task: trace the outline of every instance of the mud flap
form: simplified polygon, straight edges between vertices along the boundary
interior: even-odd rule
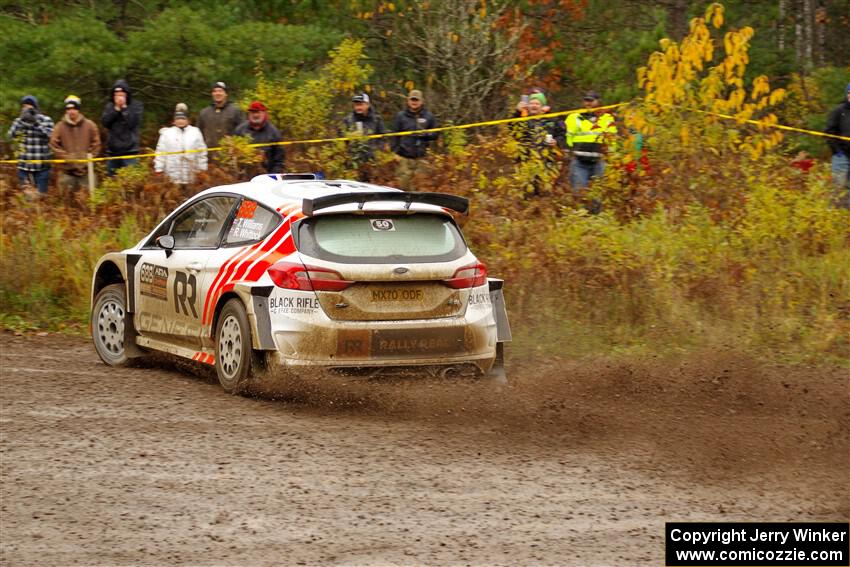
[[[135,327],[135,283],[136,277],[135,272],[137,264],[142,254],[128,254],[126,258],[126,267],[125,290],[127,295],[125,300],[126,310],[124,333],[124,345],[125,355],[129,358],[141,358],[149,353],[138,345],[136,341],[139,334]]]
[[[149,353],[137,344],[136,340],[139,335],[135,328],[134,319],[135,314],[131,312],[127,312],[125,317],[124,334],[124,351],[127,358],[138,358],[146,356]]]
[[[492,368],[485,378],[495,384],[507,384],[507,379],[506,372],[504,363],[505,359],[504,350],[504,342],[510,342],[512,339],[503,293],[504,280],[490,278],[488,279],[490,299],[497,328],[497,333],[496,356]]]
[[[249,319],[253,317],[255,325],[255,329],[253,334],[256,343],[255,347],[260,350],[278,350],[271,333],[271,322],[269,310],[269,302],[268,298],[273,290],[273,286],[255,286],[250,288],[252,310],[249,314]]]
[[[502,290],[504,285],[504,281],[498,279],[488,278],[490,301],[492,306],[493,314],[497,327],[497,341],[501,343],[511,341],[512,337]]]
[[[503,385],[507,383],[507,377],[504,362],[504,342],[498,342],[496,346],[496,357],[489,373],[484,378],[485,380],[493,384]]]

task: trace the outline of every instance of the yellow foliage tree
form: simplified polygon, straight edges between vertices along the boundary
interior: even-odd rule
[[[776,116],[769,110],[785,98],[784,89],[771,89],[767,76],[756,76],[748,86],[745,75],[749,59],[749,45],[754,32],[750,27],[727,31],[721,39],[712,37],[712,28],[719,31],[724,23],[724,6],[715,2],[706,9],[705,15],[691,20],[689,34],[678,43],[666,38],[660,41],[661,50],[650,54],[647,66],[637,69],[638,85],[645,91],[643,107],[630,112],[628,122],[641,133],[663,138],[661,130],[666,130],[678,144],[686,147],[696,139],[709,151],[716,153],[732,148],[748,152],[755,159],[782,141],[782,133],[768,126],[776,123]]]
[[[253,100],[261,100],[269,109],[270,118],[287,139],[303,139],[323,137],[330,133],[335,133],[333,126],[339,122],[333,114],[335,100],[344,95],[350,97],[358,87],[365,84],[373,71],[371,66],[362,62],[365,58],[363,41],[346,39],[329,53],[330,60],[322,68],[317,77],[296,85],[294,80],[271,79],[265,76],[259,68],[256,73],[257,85],[256,90],[246,93],[242,102],[244,109]]]

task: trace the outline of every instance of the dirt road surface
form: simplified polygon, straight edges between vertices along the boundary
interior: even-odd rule
[[[204,373],[158,361],[142,368],[110,369],[100,363],[87,340],[56,336],[21,338],[2,334],[0,551],[5,565],[662,565],[664,521],[846,521],[850,515],[850,405],[847,369],[774,366],[738,355],[709,353],[680,360],[543,360],[511,366],[512,384],[500,389],[468,384],[426,383],[365,383],[311,379],[273,384],[258,398],[229,397]]]

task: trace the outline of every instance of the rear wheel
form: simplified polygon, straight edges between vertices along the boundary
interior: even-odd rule
[[[253,351],[250,326],[246,312],[240,300],[231,298],[225,305],[220,314],[216,328],[216,355],[215,366],[220,384],[227,393],[243,393],[248,381],[260,366],[260,356]]]
[[[91,320],[92,336],[95,348],[100,358],[107,364],[111,366],[126,366],[129,360],[124,344],[125,334],[125,326],[127,314],[126,307],[126,292],[124,284],[112,284],[103,288],[96,297],[92,312]]]

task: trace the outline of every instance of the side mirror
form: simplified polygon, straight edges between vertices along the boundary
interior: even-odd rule
[[[164,235],[157,238],[155,242],[157,246],[165,250],[166,257],[170,257],[172,253],[175,243],[174,237],[170,235]]]

